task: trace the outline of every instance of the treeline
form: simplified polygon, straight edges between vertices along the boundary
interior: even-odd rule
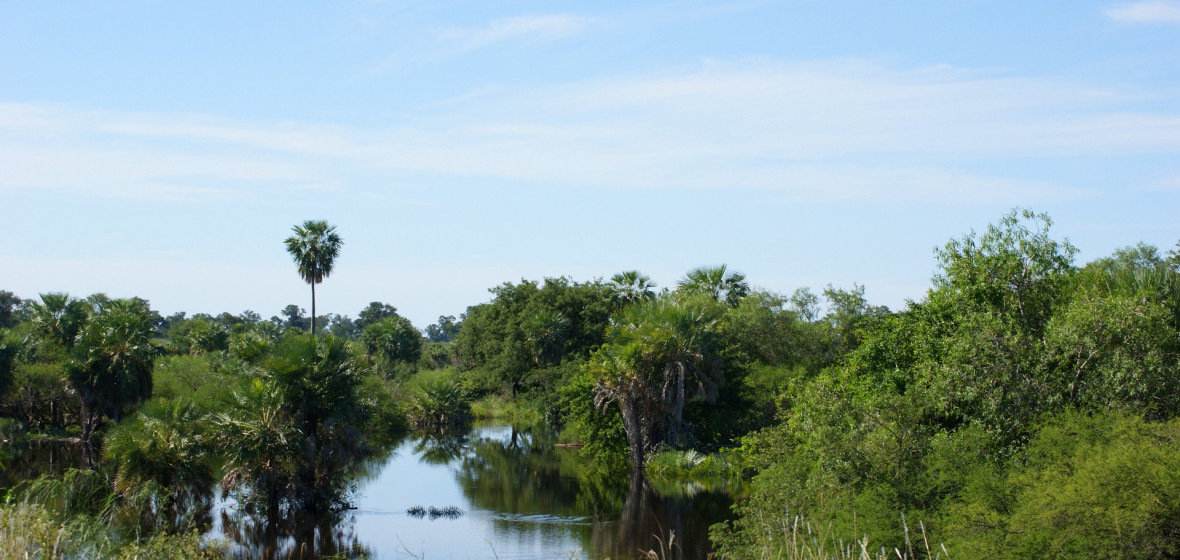
[[[152,504],[156,529],[175,534],[215,482],[237,495],[248,513],[281,520],[291,512],[332,510],[345,504],[344,476],[385,439],[407,428],[446,429],[480,416],[555,428],[603,472],[740,476],[751,480],[749,498],[738,503],[736,520],[713,531],[720,556],[731,558],[839,557],[849,546],[917,558],[945,547],[952,557],[1175,557],[1180,547],[1180,246],[1166,254],[1143,243],[1079,267],[1074,246],[1051,234],[1048,216],[1016,210],[982,232],[951,240],[940,250],[931,290],[898,312],[869,304],[863,285],[779,294],[754,288],[744,276],[722,265],[692,269],[673,286],[657,286],[637,270],[583,283],[564,277],[501,284],[459,318],[442,317],[423,334],[387,304],[375,302],[353,318],[325,317],[318,338],[302,332],[311,324],[296,305],[266,322],[255,314],[159,318],[143,300],[73,299],[60,293],[22,302],[0,291],[0,438],[23,430],[104,440],[103,457],[115,468],[110,491],[128,503]],[[156,498],[137,501],[133,489],[157,489]],[[797,534],[800,526],[817,528],[806,540]]]

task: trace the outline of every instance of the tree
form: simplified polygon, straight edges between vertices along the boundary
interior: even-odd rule
[[[104,414],[116,419],[124,407],[150,397],[152,364],[155,352],[149,341],[152,330],[147,309],[137,302],[130,300],[112,300],[81,329],[74,349],[76,356],[68,368],[71,387],[81,402],[80,422],[82,427],[81,439],[86,443],[98,427]]]
[[[540,367],[554,366],[568,360],[584,360],[593,349],[601,345],[610,314],[610,298],[605,286],[600,282],[576,283],[563,278],[546,278],[542,286],[532,281],[523,281],[518,284],[505,283],[490,290],[494,295],[493,302],[468,307],[455,340],[456,354],[463,368],[485,368],[489,380],[516,395],[531,378],[528,374]]]
[[[222,489],[236,493],[248,509],[263,505],[273,520],[285,505],[288,513],[303,511],[321,513],[338,506],[348,485],[347,476],[369,452],[362,431],[370,417],[371,407],[362,396],[363,374],[351,356],[346,342],[330,335],[317,337],[306,334],[284,338],[259,367],[257,380],[236,394],[229,411],[213,416],[218,445],[225,460]]]
[[[29,308],[33,328],[35,333],[43,339],[55,342],[65,349],[73,347],[75,340],[87,318],[89,311],[85,302],[72,298],[67,293],[48,293],[40,295],[41,303],[31,302]]]
[[[660,298],[624,308],[608,331],[608,342],[591,356],[588,370],[596,377],[595,404],[601,409],[613,403],[619,407],[628,441],[632,463],[636,470],[642,470],[644,458],[657,444],[674,439],[683,429],[683,411],[689,399],[698,398],[710,402],[716,399],[722,381],[721,342],[717,327],[721,311],[718,305],[707,298]]]
[[[18,321],[15,311],[21,307],[22,300],[12,292],[0,290],[0,328],[9,328],[15,325]]]
[[[329,276],[332,271],[334,262],[342,245],[342,239],[335,231],[335,227],[324,221],[309,220],[292,228],[295,234],[285,240],[286,247],[297,266],[300,277],[311,286],[312,298],[311,317],[313,318],[311,332],[315,334],[316,305],[315,300],[315,286]]]
[[[305,310],[297,305],[293,304],[289,304],[279,313],[286,318],[285,322],[280,321],[281,325],[288,327],[303,328],[306,320],[303,314],[304,314]]]
[[[183,514],[208,504],[214,479],[214,468],[211,454],[212,448],[206,436],[207,417],[190,401],[153,399],[146,404],[143,409],[114,428],[104,442],[104,454],[116,464],[117,472],[114,482],[115,491],[129,498],[147,489],[157,489],[147,507],[154,509],[158,520],[178,520]],[[174,528],[178,523],[173,522],[169,528]]]
[[[379,356],[390,362],[400,361],[413,363],[417,361],[421,355],[422,335],[405,317],[395,316],[384,318],[367,326],[362,332],[360,338],[370,356]]]
[[[624,305],[638,301],[651,299],[655,297],[653,289],[656,285],[649,277],[635,270],[631,270],[618,273],[611,277],[608,287],[614,297],[620,304]]]
[[[714,300],[723,302],[732,307],[736,307],[740,300],[748,294],[750,289],[744,275],[738,272],[727,273],[726,265],[722,264],[718,266],[707,266],[694,269],[678,282],[677,291],[681,293],[709,295]]]
[[[425,330],[427,337],[433,342],[449,342],[456,336],[460,328],[460,323],[457,323],[454,315],[448,316],[439,316],[437,323],[427,326]]]
[[[375,301],[370,303],[365,308],[358,313],[358,317],[355,321],[355,328],[362,331],[369,325],[388,317],[395,317],[399,316],[396,307],[385,303]]]

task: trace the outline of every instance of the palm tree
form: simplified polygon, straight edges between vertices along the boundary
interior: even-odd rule
[[[674,439],[682,428],[684,407],[692,397],[711,402],[716,399],[722,379],[719,338],[716,327],[721,307],[705,298],[660,298],[624,308],[608,332],[608,342],[591,357],[590,369],[597,377],[594,402],[601,409],[615,402],[619,407],[630,446],[632,462],[637,470],[642,470],[644,456],[660,442]]]
[[[746,281],[744,274],[737,272],[727,273],[726,264],[713,267],[707,266],[697,268],[689,272],[678,284],[677,290],[686,293],[702,293],[711,296],[714,300],[724,302],[734,308],[750,291],[749,285]]]
[[[300,277],[311,285],[312,294],[311,331],[315,335],[316,308],[315,303],[315,285],[330,275],[333,265],[342,245],[342,239],[335,231],[335,227],[324,221],[309,220],[292,228],[295,234],[285,240],[286,247],[297,265]]]
[[[137,414],[116,426],[104,442],[104,454],[118,466],[113,488],[121,495],[133,499],[148,493],[151,498],[147,505],[159,523],[168,522],[168,528],[176,528],[186,517],[198,513],[209,505],[214,469],[211,458],[212,447],[206,436],[207,418],[192,402],[184,400],[168,401],[154,400],[148,402]]]
[[[118,421],[121,410],[150,396],[152,385],[151,373],[156,352],[150,341],[151,330],[147,308],[133,300],[114,300],[82,327],[74,347],[76,356],[68,368],[71,387],[81,402],[82,441],[88,442],[95,429],[99,427],[104,414]]]
[[[655,298],[653,289],[656,285],[649,277],[633,270],[616,273],[610,280],[609,288],[615,298],[624,305],[638,301]]]
[[[46,293],[40,295],[41,302],[31,302],[31,320],[34,330],[38,337],[58,343],[63,348],[67,349],[72,348],[77,337],[88,317],[88,307],[85,302],[71,297],[65,293]]]

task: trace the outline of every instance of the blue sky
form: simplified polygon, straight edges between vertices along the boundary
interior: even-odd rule
[[[906,2],[806,1],[536,3],[532,2],[2,2],[0,10],[0,287],[28,298],[47,290],[145,297],[164,313],[254,310],[269,318],[290,302],[309,308],[309,294],[281,245],[294,223],[326,218],[346,241],[333,275],[318,289],[318,312],[354,315],[371,300],[394,304],[419,327],[488,299],[487,289],[502,282],[565,275],[581,281],[638,268],[666,287],[696,266],[725,263],[761,288],[788,293],[799,287],[864,285],[870,301],[897,309],[929,288],[936,246],[994,221],[1016,205],[1049,212],[1054,232],[1077,245],[1081,263],[1141,241],[1172,249],[1180,236],[1180,2],[939,0]]]

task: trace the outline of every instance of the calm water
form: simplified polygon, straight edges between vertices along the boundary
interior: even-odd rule
[[[707,538],[709,525],[727,519],[731,499],[724,492],[710,492],[698,486],[675,491],[678,497],[661,496],[647,481],[596,479],[576,476],[582,467],[576,450],[553,447],[552,441],[504,426],[479,427],[460,437],[408,437],[387,456],[371,462],[357,483],[356,508],[333,520],[312,521],[270,531],[237,517],[231,503],[215,506],[212,535],[225,535],[235,541],[250,543],[241,548],[252,557],[305,558],[360,551],[376,559],[483,559],[522,560],[634,558],[638,551],[660,547],[654,536],[675,532],[677,546],[670,558],[705,558],[710,549]],[[428,510],[455,506],[464,513],[457,517],[406,514],[414,505]]]
[[[728,518],[732,500],[724,491],[711,491],[700,485],[659,484],[660,492],[648,481],[579,476],[585,469],[576,450],[555,447],[552,440],[505,426],[484,426],[461,435],[445,437],[410,436],[384,455],[370,460],[357,478],[353,509],[333,517],[290,520],[280,523],[267,523],[238,513],[232,501],[217,501],[205,519],[209,537],[230,540],[238,557],[273,559],[318,559],[326,556],[364,554],[373,559],[584,559],[591,560],[635,558],[640,550],[659,549],[658,534],[666,541],[670,531],[675,533],[677,546],[667,558],[702,559],[709,553],[708,526]],[[31,442],[17,451],[9,446],[0,485],[83,464],[79,447],[63,443]],[[407,514],[407,509],[417,506],[425,510],[455,507],[463,513],[456,517]]]

